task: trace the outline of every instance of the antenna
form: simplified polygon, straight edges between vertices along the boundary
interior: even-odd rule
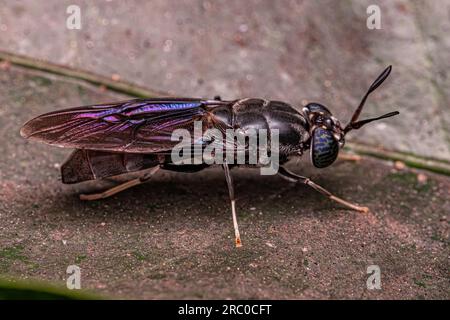
[[[391,72],[392,66],[390,65],[383,71],[371,85],[366,93],[363,97],[358,107],[355,111],[350,121],[344,129],[344,134],[348,132],[353,129],[358,129],[364,125],[370,122],[394,116],[400,113],[397,111],[388,113],[379,117],[373,118],[357,121],[363,108],[366,101],[369,95],[374,91],[384,82]]]

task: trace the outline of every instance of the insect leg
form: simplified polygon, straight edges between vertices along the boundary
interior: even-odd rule
[[[233,183],[232,178],[229,167],[226,161],[223,165],[224,170],[227,183],[229,192],[230,202],[231,200],[232,216],[235,234],[235,241],[236,247],[241,247],[242,245],[239,232],[237,220],[235,205],[235,200]]]
[[[146,182],[150,179],[153,174],[157,172],[161,168],[158,166],[156,166],[139,178],[133,179],[106,190],[100,193],[90,194],[80,194],[79,197],[82,200],[90,200],[88,201],[103,199],[109,197],[127,189]]]
[[[348,202],[334,195],[330,192],[319,185],[310,180],[309,178],[301,176],[291,172],[283,167],[280,167],[278,173],[282,177],[292,182],[300,182],[312,187],[317,191],[331,199],[347,207],[357,211],[366,213],[370,210],[366,207],[362,207]]]

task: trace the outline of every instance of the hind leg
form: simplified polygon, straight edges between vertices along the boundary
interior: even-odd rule
[[[90,194],[80,194],[79,197],[82,200],[87,200],[89,201],[102,199],[107,198],[118,193],[133,187],[144,183],[148,181],[160,168],[158,165],[142,176],[138,178],[125,182],[114,187],[106,190],[100,193]]]

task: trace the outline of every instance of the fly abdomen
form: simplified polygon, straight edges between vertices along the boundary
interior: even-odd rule
[[[93,180],[117,175],[147,169],[159,164],[158,156],[154,154],[117,153],[91,150],[84,150],[76,149],[61,167],[62,183],[69,184],[77,183],[89,180]]]

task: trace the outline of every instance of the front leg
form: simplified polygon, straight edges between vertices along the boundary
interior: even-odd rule
[[[369,208],[356,205],[348,202],[334,195],[330,192],[312,181],[308,178],[303,176],[298,175],[290,171],[285,168],[280,166],[278,173],[279,175],[289,181],[294,182],[299,182],[307,185],[313,188],[317,191],[331,199],[351,209],[361,212],[365,213],[369,212]]]

